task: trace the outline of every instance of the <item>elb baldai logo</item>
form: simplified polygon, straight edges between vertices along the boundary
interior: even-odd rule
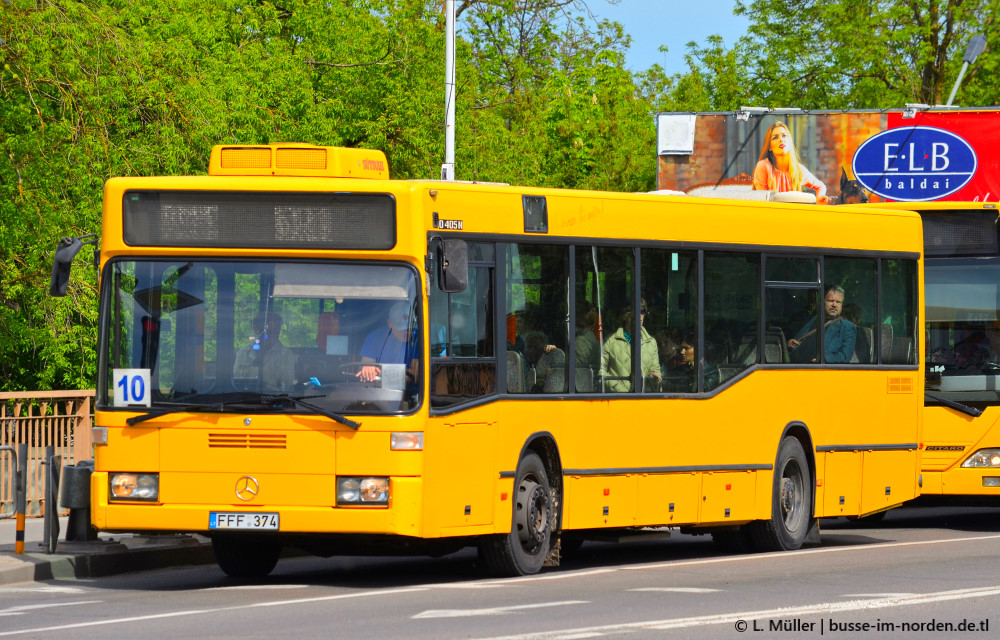
[[[916,126],[886,130],[866,140],[855,152],[852,165],[855,176],[868,190],[885,198],[900,201],[924,201],[938,199],[951,194],[965,186],[976,172],[977,158],[974,150],[964,139],[949,131],[933,127]]]

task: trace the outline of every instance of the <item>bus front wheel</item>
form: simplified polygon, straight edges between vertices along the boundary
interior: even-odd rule
[[[222,570],[231,577],[244,579],[266,577],[275,567],[282,549],[281,543],[276,540],[249,536],[232,536],[218,535],[212,537],[212,543],[217,563]]]
[[[507,534],[494,535],[483,538],[479,545],[480,558],[491,573],[504,576],[517,576],[537,573],[542,567],[550,549],[552,537],[552,510],[551,487],[541,458],[536,453],[529,453],[519,462],[515,480],[511,531]]]
[[[781,442],[775,464],[772,494],[772,514],[769,520],[752,522],[747,526],[755,548],[760,551],[798,550],[806,540],[812,520],[812,478],[806,454],[800,442],[796,438],[788,437]]]

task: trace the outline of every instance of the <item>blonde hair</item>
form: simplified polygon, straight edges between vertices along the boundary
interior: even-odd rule
[[[793,137],[789,128],[783,121],[775,121],[767,130],[764,136],[764,140],[759,160],[768,160],[773,167],[777,170],[778,169],[776,160],[771,150],[771,140],[773,131],[779,127],[784,129],[788,135],[790,143],[789,156],[789,166],[787,172],[790,178],[792,190],[797,191],[801,190],[803,179],[803,172],[796,151]]]

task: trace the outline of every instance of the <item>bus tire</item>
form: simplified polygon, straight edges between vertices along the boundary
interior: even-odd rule
[[[767,520],[753,522],[747,525],[754,547],[759,551],[778,551],[799,549],[806,540],[812,520],[812,496],[811,491],[813,484],[806,454],[801,444],[796,438],[786,437],[780,444],[774,470],[771,517]]]
[[[212,537],[212,543],[217,563],[222,570],[229,576],[242,579],[266,577],[275,567],[281,553],[282,545],[278,540],[273,539],[245,536],[232,536],[218,535]]]
[[[511,531],[506,534],[486,536],[479,543],[479,555],[489,572],[502,576],[518,576],[534,574],[540,571],[550,550],[552,538],[552,508],[551,487],[541,457],[530,451],[519,463],[515,479]]]

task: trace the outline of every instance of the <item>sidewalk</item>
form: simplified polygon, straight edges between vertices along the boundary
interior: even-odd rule
[[[61,517],[59,540],[54,554],[45,553],[42,542],[44,537],[44,517],[26,518],[24,554],[15,555],[16,518],[0,518],[0,585],[60,578],[87,578],[150,570],[172,566],[214,563],[215,559],[209,539],[199,535],[168,534],[158,535],[110,534],[100,533],[97,542],[65,542],[68,517]]]

